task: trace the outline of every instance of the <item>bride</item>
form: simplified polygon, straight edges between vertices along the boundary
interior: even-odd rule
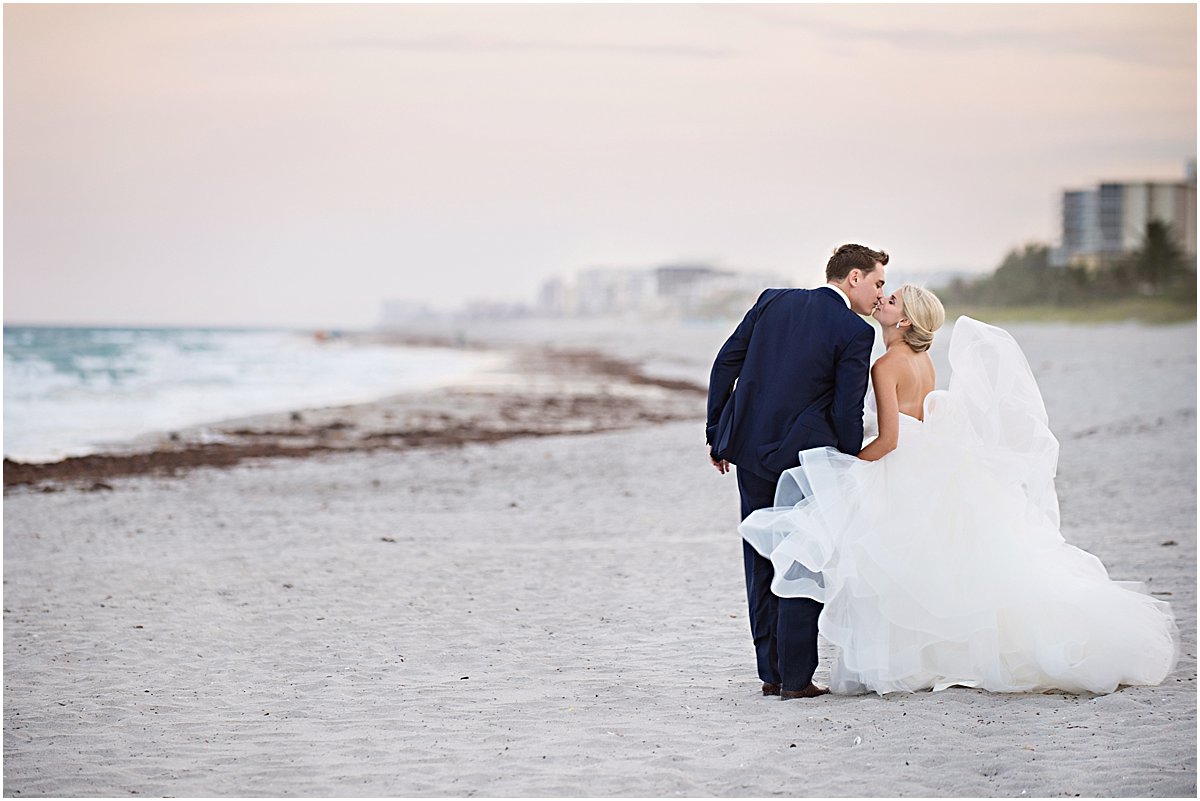
[[[1169,605],[1144,593],[1138,583],[1111,581],[1098,558],[1062,540],[1054,483],[1058,451],[1037,386],[1019,345],[1004,330],[962,316],[956,321],[950,346],[951,377],[948,390],[935,390],[935,372],[927,351],[945,316],[940,300],[926,290],[906,284],[875,307],[887,350],[871,369],[878,432],[856,458],[826,447],[801,452],[799,466],[782,474],[773,508],[755,511],[738,527],[742,537],[774,565],[773,593],[785,597],[807,597],[824,603],[818,629],[836,649],[830,689],[836,693],[915,691],[961,685],[1001,692],[1060,691],[1106,693],[1124,684],[1158,684],[1175,667],[1179,637]]]

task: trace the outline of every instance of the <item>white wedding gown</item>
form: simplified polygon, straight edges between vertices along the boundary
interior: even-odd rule
[[[901,414],[898,448],[876,462],[866,462],[825,447],[801,452],[801,465],[780,477],[774,508],[755,511],[738,528],[743,537],[775,566],[774,593],[784,597],[810,597],[824,603],[818,629],[836,648],[830,688],[836,693],[915,691],[960,685],[1002,692],[1040,691],[1054,688],[1075,692],[1109,693],[1122,684],[1158,684],[1175,667],[1179,636],[1168,604],[1144,593],[1139,583],[1111,581],[1098,558],[1062,540],[1054,482],[1058,451],[1037,386],[1019,345],[1004,330],[960,316],[950,341],[950,389],[931,392],[924,404],[924,422]]]

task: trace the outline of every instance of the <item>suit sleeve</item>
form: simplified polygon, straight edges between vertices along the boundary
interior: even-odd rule
[[[706,433],[706,442],[711,445],[715,438],[721,414],[733,390],[734,384],[739,375],[758,316],[759,307],[763,298],[768,293],[764,292],[717,354],[710,376],[707,410]]]
[[[874,328],[867,326],[853,338],[840,355],[836,369],[834,392],[831,413],[834,430],[838,441],[838,450],[851,455],[857,455],[862,448],[863,436],[863,414],[865,395],[869,374],[870,357],[874,341]]]

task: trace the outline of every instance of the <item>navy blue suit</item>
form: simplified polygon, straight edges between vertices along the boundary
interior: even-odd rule
[[[830,445],[853,456],[861,450],[863,435],[863,406],[875,331],[831,288],[810,289],[767,289],[717,354],[710,378],[706,435],[714,457],[736,464],[743,519],[756,509],[773,506],[776,481],[782,472],[799,464],[799,451]],[[780,598],[770,593],[773,565],[743,541],[750,621],[761,680],[793,691],[806,688],[816,667],[818,601]]]

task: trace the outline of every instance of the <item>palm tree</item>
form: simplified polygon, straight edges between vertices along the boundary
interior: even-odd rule
[[[1161,290],[1172,283],[1176,277],[1182,274],[1185,264],[1184,253],[1176,242],[1169,225],[1159,220],[1155,219],[1148,222],[1140,248],[1131,255],[1131,264],[1134,276],[1156,292]]]

